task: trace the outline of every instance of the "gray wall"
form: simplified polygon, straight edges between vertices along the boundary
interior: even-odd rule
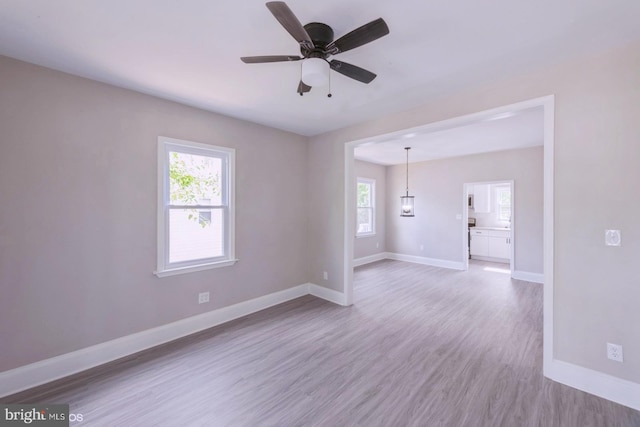
[[[307,225],[305,193],[307,189],[307,142],[303,137],[203,111],[39,67],[0,57],[0,126],[2,130],[0,166],[0,371],[23,365],[308,282]],[[156,211],[157,139],[159,135],[236,148],[237,152],[236,213],[236,254],[240,260],[235,266],[159,279],[151,273],[156,269]],[[212,303],[197,305],[197,293],[210,290]]]
[[[329,271],[329,282],[316,281],[338,291],[343,289],[344,255],[344,183],[345,143],[351,141],[434,122],[555,93],[554,244],[554,333],[556,358],[635,382],[640,384],[640,341],[638,337],[640,289],[638,282],[637,258],[640,251],[640,225],[634,213],[640,209],[640,200],[635,196],[640,178],[638,137],[640,130],[640,43],[627,47],[581,58],[504,81],[461,89],[458,93],[414,109],[314,137],[309,148],[310,159],[309,184],[316,190],[311,196],[310,224],[318,222],[318,228],[310,227],[310,274],[315,280],[324,269]],[[624,345],[625,363],[614,363],[606,358],[606,341]],[[622,247],[604,247],[604,231],[608,228],[622,229]]]
[[[373,236],[356,237],[354,244],[354,259],[375,255],[386,251],[386,187],[386,167],[368,162],[355,160],[355,174],[356,178],[361,177],[375,180],[375,224],[376,234]]]
[[[463,263],[462,246],[462,222],[455,216],[463,214],[463,184],[473,182],[514,180],[515,217],[514,222],[515,248],[515,270],[534,273],[543,273],[543,147],[534,147],[525,149],[512,150],[410,164],[410,193],[415,196],[416,217],[404,219],[398,215],[399,195],[404,193],[406,174],[405,165],[387,167],[387,248],[389,252]],[[420,244],[425,248],[420,250]]]

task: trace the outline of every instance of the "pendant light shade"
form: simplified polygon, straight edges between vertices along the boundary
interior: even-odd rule
[[[405,147],[407,155],[406,170],[406,194],[403,196],[401,196],[401,212],[400,217],[414,217],[414,196],[409,196],[408,185],[408,165],[409,161],[408,159],[409,151],[412,147]]]
[[[406,195],[408,196],[401,196],[401,216],[406,217],[413,217],[414,215],[414,196],[410,196]]]
[[[301,80],[307,85],[313,87],[320,87],[326,85],[329,80],[329,76],[330,68],[329,64],[326,60],[319,58],[308,58],[303,61],[302,66],[302,71]]]

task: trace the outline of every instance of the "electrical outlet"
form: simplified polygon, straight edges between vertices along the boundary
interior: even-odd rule
[[[376,242],[376,248],[379,248],[379,242]]]
[[[323,278],[324,280],[328,280],[328,272],[324,271],[323,274]]]
[[[421,244],[419,247],[420,247],[420,251],[423,251],[424,249],[424,245]]]
[[[609,230],[605,230],[605,245],[610,246],[620,246],[621,244],[621,235],[620,230],[615,230],[611,229]]]
[[[210,293],[208,292],[203,292],[198,294],[198,303],[200,304],[209,302],[210,298]]]
[[[617,344],[607,343],[607,355],[608,359],[615,360],[613,361],[623,362],[623,351],[622,346]]]

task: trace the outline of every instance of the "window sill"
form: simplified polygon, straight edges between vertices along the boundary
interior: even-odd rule
[[[356,235],[356,239],[363,238],[371,237],[375,237],[376,235],[376,233],[374,231],[373,233],[359,234]]]
[[[160,278],[170,276],[195,272],[218,268],[230,266],[234,265],[234,264],[240,260],[234,259],[232,260],[228,260],[205,264],[191,266],[178,268],[168,269],[163,270],[159,271],[154,271],[155,275]]]

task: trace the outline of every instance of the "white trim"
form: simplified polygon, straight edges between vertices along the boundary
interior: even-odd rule
[[[464,263],[455,261],[446,260],[415,256],[395,253],[391,253],[387,252],[384,256],[388,259],[408,262],[437,267],[458,270],[464,270]]]
[[[6,396],[74,374],[174,340],[230,321],[311,293],[316,296],[343,305],[337,295],[344,295],[312,284],[304,284],[295,287],[215,310],[92,346],[0,373],[0,396]]]
[[[237,259],[228,260],[215,262],[204,264],[185,267],[170,269],[166,269],[162,271],[154,271],[155,275],[160,278],[170,276],[212,269],[234,265],[234,264],[240,260]]]
[[[334,290],[321,286],[310,283],[308,285],[308,293],[314,296],[328,301],[342,306],[348,306],[346,299],[345,294],[338,291]]]
[[[356,216],[356,181],[355,172],[354,145],[348,143],[344,145],[345,171],[345,192],[344,229],[344,245],[343,262],[344,266],[343,275],[343,292],[345,296],[346,305],[353,305],[353,284],[354,278],[353,274],[354,240],[352,236],[356,235],[355,230]]]
[[[640,384],[621,379],[604,373],[586,368],[573,364],[554,359],[547,367],[545,375],[560,383],[640,411]]]
[[[386,259],[386,253],[382,252],[381,253],[375,254],[369,256],[358,258],[353,260],[353,266],[356,267],[375,262]]]
[[[554,379],[550,373],[548,367],[554,359],[554,242],[554,135],[555,99],[553,95],[541,99],[544,107],[544,147],[543,160],[544,164],[543,179],[544,186],[543,193],[543,267],[544,277],[543,300],[543,374],[550,379]]]
[[[513,271],[511,276],[513,279],[526,281],[530,282],[544,284],[544,274],[539,273],[535,273],[515,270]]]

